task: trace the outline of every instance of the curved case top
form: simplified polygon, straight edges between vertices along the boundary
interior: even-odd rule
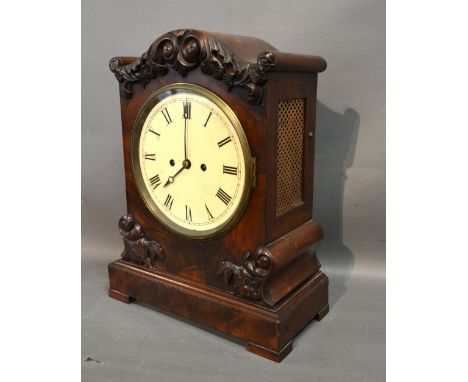
[[[165,34],[158,38],[140,58],[130,57],[113,57],[110,62],[110,68],[121,84],[121,89],[128,99],[133,93],[132,87],[134,83],[147,83],[152,79],[165,74],[171,69],[178,71],[183,77],[190,71],[199,67],[202,72],[226,83],[228,89],[235,87],[247,89],[249,102],[253,104],[261,103],[263,92],[263,86],[266,82],[268,71],[305,72],[317,73],[324,71],[327,65],[325,60],[320,56],[302,55],[280,52],[266,42],[257,38],[187,29],[179,29]]]

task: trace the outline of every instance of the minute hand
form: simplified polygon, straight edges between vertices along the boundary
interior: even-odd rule
[[[187,101],[183,103],[184,112],[183,117],[184,115],[184,156],[185,160],[188,160],[188,120],[191,119],[191,104]]]

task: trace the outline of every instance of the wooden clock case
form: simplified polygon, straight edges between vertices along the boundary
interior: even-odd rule
[[[109,63],[119,82],[128,214],[119,219],[119,227],[124,246],[122,258],[109,265],[110,296],[126,303],[137,300],[184,318],[225,333],[246,343],[247,349],[257,354],[279,362],[292,350],[292,338],[313,319],[321,319],[328,311],[328,279],[322,271],[314,249],[323,236],[322,228],[312,220],[313,177],[316,107],[317,73],[326,69],[326,62],[320,57],[281,53],[264,41],[254,38],[191,30],[176,30],[158,38],[141,57],[115,57]],[[163,86],[175,83],[190,83],[200,85],[220,96],[234,111],[244,128],[255,163],[255,180],[246,210],[236,225],[226,234],[210,240],[186,239],[166,229],[148,210],[137,188],[131,162],[132,130],[139,111],[148,97]],[[288,157],[297,133],[288,131],[288,123],[296,124],[304,124],[299,136],[299,162]],[[297,183],[300,170],[299,187],[288,189],[288,181]],[[288,102],[300,102],[299,112]],[[288,199],[292,194],[297,201],[288,206]],[[280,111],[283,125],[279,142]],[[286,112],[278,107],[285,102]],[[278,173],[285,182],[277,179]],[[279,213],[279,202],[283,204]]]

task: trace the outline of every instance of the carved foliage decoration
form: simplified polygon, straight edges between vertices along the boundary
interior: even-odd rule
[[[121,237],[124,243],[124,251],[122,254],[122,259],[153,269],[156,261],[164,258],[164,253],[160,245],[156,242],[145,238],[142,228],[136,221],[133,216],[130,214],[121,217],[119,221],[119,228]]]
[[[121,89],[129,99],[133,93],[133,84],[138,82],[145,85],[152,79],[167,73],[169,69],[177,70],[183,77],[189,71],[199,67],[203,73],[213,76],[215,79],[224,81],[230,91],[234,87],[240,87],[247,90],[249,103],[260,104],[263,94],[263,87],[267,79],[266,74],[271,67],[275,65],[275,60],[272,52],[264,52],[259,55],[255,64],[248,63],[233,54],[230,49],[212,37],[195,31],[181,29],[167,33],[154,42],[147,51],[137,60],[127,65],[123,65],[122,60],[117,57],[110,60],[110,68],[122,85]]]
[[[264,301],[264,296],[263,292],[265,283],[271,274],[272,268],[272,264],[271,255],[266,248],[260,247],[254,254],[247,252],[243,255],[241,267],[230,262],[226,261],[220,263],[217,274],[224,276],[225,284],[231,286],[235,295],[254,301]]]

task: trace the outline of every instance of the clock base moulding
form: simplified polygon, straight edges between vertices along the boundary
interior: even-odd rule
[[[320,270],[299,288],[273,308],[252,304],[234,295],[202,284],[190,282],[121,260],[109,264],[110,287],[109,296],[126,303],[136,300],[169,312],[181,317],[214,329],[245,341],[247,350],[279,363],[292,349],[292,339],[313,319],[321,320],[328,311],[328,279]]]
[[[310,221],[272,243],[265,246],[259,246],[254,253],[245,253],[239,265],[226,261],[220,264],[217,275],[224,278],[226,290],[199,283],[158,270],[158,261],[164,261],[166,254],[156,241],[145,239],[143,230],[130,214],[120,218],[119,226],[125,249],[121,259],[109,264],[110,297],[126,303],[137,300],[245,341],[247,350],[277,362],[281,361],[292,349],[292,339],[313,319],[321,320],[328,312],[328,278],[321,270],[315,252],[315,247],[324,234],[317,223]]]

